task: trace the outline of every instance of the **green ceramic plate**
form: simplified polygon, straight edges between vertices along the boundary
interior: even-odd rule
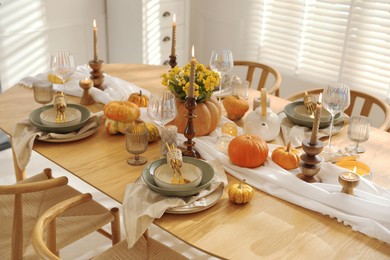
[[[91,114],[89,110],[85,107],[77,104],[67,104],[68,107],[76,108],[76,109],[80,110],[81,114],[81,118],[80,122],[73,125],[68,126],[64,127],[60,125],[56,126],[49,126],[42,124],[40,117],[41,112],[42,112],[48,109],[53,108],[53,105],[49,105],[41,107],[35,110],[30,114],[29,118],[32,124],[38,128],[39,130],[51,133],[66,133],[78,130],[84,126],[88,121],[88,118],[89,120]]]
[[[191,163],[199,167],[202,171],[202,180],[198,186],[187,190],[178,191],[159,187],[155,184],[154,179],[152,174],[156,168],[163,164],[167,163],[166,158],[164,158],[151,162],[148,166],[143,169],[142,178],[147,185],[148,185],[150,189],[156,192],[166,196],[174,196],[179,197],[190,196],[200,192],[201,191],[206,188],[210,185],[215,173],[212,167],[205,161],[189,157],[183,157],[183,161],[187,163]]]
[[[306,109],[304,105],[303,101],[296,101],[298,102],[293,102],[285,106],[284,111],[288,119],[295,124],[312,128],[314,117],[315,116],[310,116],[306,114]],[[331,119],[329,112],[324,109],[323,108],[321,112],[320,123],[320,128],[324,128],[330,125]],[[340,118],[341,114],[339,112],[335,117],[335,124]]]

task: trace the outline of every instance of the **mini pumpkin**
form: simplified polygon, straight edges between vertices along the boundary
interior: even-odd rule
[[[285,148],[284,146],[276,148],[273,152],[271,157],[273,161],[281,167],[287,170],[298,168],[300,164],[300,152],[296,149],[292,147],[291,146],[291,142],[289,142]]]
[[[110,134],[116,134],[119,132],[124,134],[125,130],[129,125],[140,117],[140,111],[139,107],[135,104],[131,102],[127,101],[111,101],[105,105],[103,110],[106,117],[105,125],[106,131]]]
[[[159,137],[159,132],[157,126],[152,123],[146,122],[145,124],[148,130],[149,135],[148,136],[148,142],[150,143],[156,141]]]
[[[243,204],[247,203],[252,199],[254,195],[254,191],[252,187],[249,185],[245,183],[245,179],[244,179],[238,183],[233,184],[229,187],[228,192],[228,196],[230,200],[231,201],[236,204]]]
[[[142,93],[141,89],[139,93],[133,93],[129,96],[128,101],[129,101],[135,104],[140,107],[147,107],[148,105],[149,100],[148,96],[142,94]]]
[[[223,101],[223,105],[227,113],[227,117],[231,120],[235,121],[241,119],[249,109],[249,105],[246,99],[243,98],[236,95],[228,95]]]
[[[241,135],[231,140],[228,147],[228,153],[229,157],[233,164],[243,167],[253,168],[257,167],[261,165],[266,161],[268,154],[269,149],[267,143],[260,137],[253,135]]]

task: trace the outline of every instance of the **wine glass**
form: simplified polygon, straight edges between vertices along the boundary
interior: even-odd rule
[[[147,113],[150,119],[156,122],[162,129],[167,123],[171,121],[175,118],[177,113],[175,101],[175,96],[170,92],[166,92],[153,93],[150,97],[147,109]]]
[[[38,103],[42,104],[43,106],[49,103],[53,100],[53,84],[49,81],[45,80],[41,80],[33,83],[34,100]]]
[[[348,150],[353,152],[355,154],[359,153],[363,153],[365,152],[365,148],[358,145],[362,142],[364,142],[368,140],[370,133],[370,129],[371,123],[370,119],[364,116],[352,116],[349,121],[349,123],[348,136],[351,141],[355,142],[355,144],[348,146]]]
[[[224,49],[222,50],[213,50],[212,53],[210,61],[210,68],[218,73],[220,77],[219,94],[219,99],[218,97],[219,102],[221,102],[222,90],[222,81],[225,74],[229,73],[232,69],[234,65],[233,62],[233,56],[231,51],[229,50]]]
[[[331,142],[334,123],[334,118],[337,113],[341,113],[349,106],[350,102],[350,92],[349,85],[341,82],[336,82],[338,83],[331,84],[323,90],[322,102],[323,106],[331,115],[331,121],[329,131],[329,140],[328,144],[324,149],[324,153],[334,153],[338,151],[338,147],[332,146]]]
[[[138,165],[142,165],[146,163],[147,159],[139,154],[146,152],[148,145],[148,131],[146,126],[143,122],[138,124],[133,124],[128,127],[125,131],[126,144],[126,148],[128,152],[135,155],[127,160],[128,164],[137,166]]]
[[[62,91],[66,93],[66,82],[69,77],[74,73],[75,67],[75,63],[73,55],[70,52],[66,51],[60,51],[53,55],[52,54],[51,63],[51,69],[54,74],[62,80],[63,84],[63,89]]]

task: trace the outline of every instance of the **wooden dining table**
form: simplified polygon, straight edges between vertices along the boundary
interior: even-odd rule
[[[215,205],[203,211],[189,214],[164,214],[160,219],[156,219],[154,223],[181,240],[214,256],[229,259],[257,259],[261,258],[284,259],[390,259],[390,245],[355,231],[333,218],[301,207],[277,198],[259,190],[255,190],[254,198],[246,205],[237,205],[229,202],[226,188],[223,195]],[[54,143],[35,141],[33,149],[37,152],[112,198],[119,202],[123,202],[127,184],[135,182],[142,172],[144,166],[132,166],[127,164],[127,159],[130,155],[125,148],[125,139],[123,135],[111,135],[106,132],[103,123],[97,132],[79,141]],[[33,110],[42,106],[34,101],[32,89],[17,84],[0,95],[0,128],[12,136],[16,123],[26,119]],[[370,166],[373,173],[372,181],[385,188],[390,189],[390,172],[389,168],[390,148],[390,133],[373,128],[368,141],[364,145],[367,151],[359,156],[359,160]],[[106,64],[103,69],[107,74],[133,83],[152,92],[164,89],[159,76],[169,70],[168,66],[125,64]],[[160,158],[160,140],[149,144],[148,150],[143,154],[150,162]],[[281,112],[288,101],[274,96],[270,96],[271,106],[274,112]],[[347,137],[346,126],[342,132],[334,136],[333,143],[343,147],[350,143]],[[93,112],[102,110],[103,105],[99,103],[87,106]],[[68,102],[80,103],[80,98],[68,96]],[[251,89],[249,103],[259,92]],[[236,178],[227,174],[229,184],[237,182]]]

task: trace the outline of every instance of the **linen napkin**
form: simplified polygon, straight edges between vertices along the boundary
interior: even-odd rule
[[[226,171],[238,179],[246,179],[247,183],[260,190],[287,201],[303,207],[329,216],[338,220],[346,225],[350,225],[354,231],[358,231],[374,238],[390,243],[390,191],[386,190],[364,178],[360,178],[360,183],[358,187],[354,189],[356,196],[351,196],[340,192],[342,187],[338,182],[338,175],[346,170],[330,163],[322,163],[318,176],[322,178],[322,183],[309,184],[294,176],[301,170],[287,171],[275,164],[272,160],[270,155],[277,145],[269,144],[270,152],[266,163],[262,166],[251,169],[237,166],[232,164],[227,154],[222,152],[216,152],[215,137],[209,136],[194,138],[196,144],[196,148],[203,158],[210,160],[219,160],[223,165]]]
[[[130,94],[141,90],[144,95],[150,96],[150,92],[134,84],[112,76],[104,74],[104,84],[106,87],[104,91],[97,88],[91,88],[89,91],[93,98],[96,102],[100,102],[104,104],[114,100],[120,101],[121,100],[127,100]],[[53,84],[53,88],[57,91],[61,91],[73,96],[81,97],[83,92],[83,91],[79,85],[79,81],[86,78],[90,78],[90,72],[91,70],[88,65],[83,65],[77,67],[75,71],[67,82],[65,87],[61,84]],[[32,87],[34,82],[41,80],[47,80],[48,72],[33,76],[26,77],[20,80],[19,84],[28,87]]]
[[[227,177],[221,164],[217,161],[208,161],[215,171],[215,176],[210,185],[207,189],[203,190],[197,195],[185,197],[168,197],[152,191],[144,182],[128,184],[125,193],[123,205],[123,216],[125,228],[127,235],[128,246],[130,249],[152,223],[155,218],[160,218],[164,213],[168,209],[176,207],[189,205],[197,201],[196,206],[197,207],[207,206],[202,204],[202,199],[209,194],[215,191],[218,187],[227,185]]]
[[[289,120],[286,116],[284,112],[278,114],[281,124],[281,134],[283,138],[285,144],[291,141],[291,145],[294,147],[299,147],[302,145],[302,141],[306,139],[310,139],[311,135],[312,129],[304,126],[296,125]],[[333,133],[336,131],[340,131],[345,124],[346,124],[345,120],[349,117],[344,114],[340,120],[335,123]],[[318,139],[329,135],[330,130],[330,126],[324,128],[320,128],[318,134]]]
[[[31,123],[29,119],[26,119],[16,124],[14,134],[12,138],[12,141],[17,163],[20,169],[24,169],[28,163],[30,159],[33,146],[35,139],[38,138],[39,140],[58,139],[62,139],[64,140],[69,139],[78,135],[84,134],[87,132],[97,130],[95,129],[99,127],[103,112],[99,112],[91,115],[91,116],[85,125],[80,129],[76,131],[71,132],[62,134],[56,133],[49,133],[41,131]]]

